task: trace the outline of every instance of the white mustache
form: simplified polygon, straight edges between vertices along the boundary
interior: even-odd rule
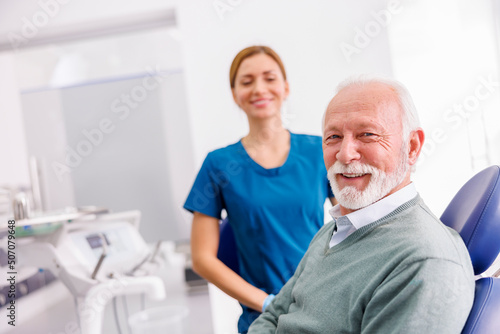
[[[374,174],[378,172],[378,169],[368,164],[357,162],[352,163],[348,165],[343,164],[337,160],[330,168],[328,172],[332,174]]]

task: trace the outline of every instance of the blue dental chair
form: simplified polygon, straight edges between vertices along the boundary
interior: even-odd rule
[[[448,226],[456,230],[461,235],[470,254],[475,275],[479,275],[488,269],[497,257],[500,251],[500,166],[495,165],[487,168],[475,175],[460,189],[441,216],[441,221]],[[467,334],[500,334],[500,278],[490,277],[483,277],[476,280],[475,296],[473,306],[462,333]]]
[[[500,166],[492,166],[480,172],[468,181],[457,193],[441,216],[441,221],[448,226],[456,230],[461,235],[470,254],[475,274],[479,275],[489,268],[500,252]],[[484,277],[477,280],[473,307],[461,334],[500,334],[500,278]],[[234,271],[239,273],[239,269],[237,253],[237,248],[232,229],[227,219],[220,224],[220,241],[217,257]]]

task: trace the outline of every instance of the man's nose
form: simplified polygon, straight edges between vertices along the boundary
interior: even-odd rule
[[[352,162],[353,161],[358,160],[361,158],[361,154],[360,154],[358,145],[355,140],[348,138],[344,137],[340,146],[340,148],[336,155],[336,159],[342,163],[344,164],[348,164]]]

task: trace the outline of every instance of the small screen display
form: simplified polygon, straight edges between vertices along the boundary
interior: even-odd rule
[[[102,247],[102,239],[100,235],[98,234],[94,234],[86,237],[87,240],[91,248],[93,249],[97,248]],[[110,245],[109,241],[104,233],[103,235],[106,242],[106,245]]]

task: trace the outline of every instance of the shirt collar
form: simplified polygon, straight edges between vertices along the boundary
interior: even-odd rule
[[[393,211],[398,207],[417,196],[417,191],[412,181],[410,184],[390,195],[366,207],[345,215],[356,229],[358,229],[371,223],[385,216]],[[341,216],[339,204],[337,204],[328,211],[335,220]]]

